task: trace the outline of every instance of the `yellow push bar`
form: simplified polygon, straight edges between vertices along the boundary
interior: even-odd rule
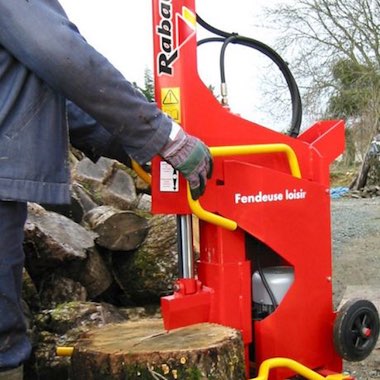
[[[301,178],[301,174],[297,157],[293,149],[288,145],[280,143],[275,144],[265,144],[251,145],[231,146],[211,147],[210,150],[213,157],[254,154],[277,153],[285,153],[287,157],[292,175],[297,178]],[[191,196],[189,184],[187,190],[187,197],[190,208],[194,214],[200,219],[232,231],[237,228],[237,222],[210,212],[203,209],[198,200],[193,200]]]
[[[211,147],[210,150],[213,157],[227,156],[238,155],[259,154],[272,153],[285,153],[287,156],[291,172],[293,176],[297,178],[301,178],[301,174],[300,171],[297,157],[293,149],[289,145],[281,143],[277,143],[275,144],[263,144],[251,145],[229,146]]]
[[[301,174],[297,157],[293,149],[289,145],[280,143],[274,144],[263,144],[251,145],[229,146],[211,147],[210,150],[213,157],[256,154],[275,153],[285,153],[287,157],[292,175],[297,178],[301,178]],[[237,223],[234,221],[210,212],[203,209],[198,200],[193,200],[191,196],[189,184],[187,186],[187,198],[191,211],[200,219],[233,231],[237,228]],[[151,175],[145,171],[136,161],[132,160],[132,167],[141,179],[142,178],[147,184],[151,184]]]
[[[56,348],[56,353],[58,356],[62,356],[67,357],[72,356],[74,349],[74,347],[66,346],[61,346]]]
[[[303,365],[291,359],[285,358],[273,358],[265,360],[261,365],[259,369],[258,376],[249,380],[267,380],[269,376],[269,370],[276,368],[287,368],[291,370],[305,378],[311,380],[342,380],[352,378],[348,375],[338,374],[329,375],[325,377]]]

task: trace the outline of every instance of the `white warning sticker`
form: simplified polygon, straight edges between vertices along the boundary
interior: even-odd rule
[[[178,192],[179,190],[179,184],[178,171],[174,169],[171,165],[164,161],[160,161],[160,191],[165,192]]]

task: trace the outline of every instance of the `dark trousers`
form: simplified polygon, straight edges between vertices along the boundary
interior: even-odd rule
[[[27,204],[23,202],[7,201],[0,201],[0,369],[16,367],[28,359],[31,350],[31,346],[26,333],[26,326],[21,303],[22,275],[24,263],[23,241],[24,235],[24,226],[27,215]]]

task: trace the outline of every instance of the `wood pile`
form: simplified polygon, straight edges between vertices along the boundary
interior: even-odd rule
[[[158,308],[160,296],[172,293],[172,286],[178,274],[177,259],[177,241],[175,216],[151,215],[149,188],[136,178],[133,173],[116,161],[102,158],[96,164],[85,158],[76,163],[73,169],[73,188],[71,206],[59,206],[29,204],[25,235],[24,248],[26,257],[23,296],[25,303],[25,313],[29,316],[30,333],[34,348],[32,359],[26,367],[26,379],[67,379],[69,367],[67,360],[55,357],[55,346],[71,344],[85,331],[94,326],[101,326],[107,323],[130,320],[136,313],[140,317],[159,317]]]
[[[28,204],[28,217],[25,227],[24,251],[26,255],[23,290],[24,307],[33,348],[31,360],[24,365],[24,380],[113,379],[195,379],[242,380],[246,378],[244,362],[244,347],[240,333],[232,328],[205,323],[168,332],[163,329],[159,306],[160,296],[171,294],[174,282],[178,276],[176,218],[172,215],[151,215],[149,188],[118,162],[102,158],[95,164],[84,158],[74,164],[72,199],[70,206],[59,206]],[[57,346],[75,347],[72,358],[56,356]]]
[[[351,190],[348,194],[349,197],[354,198],[373,198],[379,196],[380,196],[380,185],[368,185],[370,186],[366,186],[359,190]]]

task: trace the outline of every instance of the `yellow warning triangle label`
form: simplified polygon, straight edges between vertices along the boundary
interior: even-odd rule
[[[165,105],[170,105],[178,104],[179,102],[179,100],[175,94],[173,90],[168,90],[164,98],[163,99],[162,103]]]
[[[174,120],[179,123],[181,123],[181,96],[179,87],[168,87],[161,89],[161,109]]]

